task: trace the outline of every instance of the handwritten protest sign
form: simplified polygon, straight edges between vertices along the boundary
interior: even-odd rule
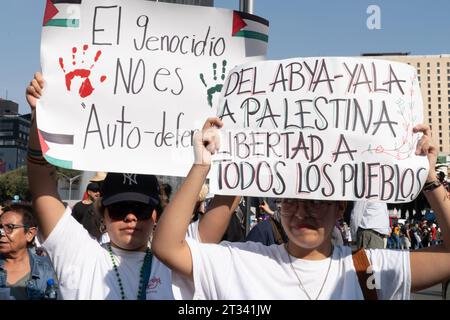
[[[220,194],[343,200],[369,199],[391,202],[410,201],[416,197],[424,184],[428,169],[426,157],[414,155],[419,136],[411,131],[415,125],[422,122],[422,101],[417,76],[414,69],[408,65],[394,62],[356,58],[299,58],[279,61],[254,62],[239,66],[230,71],[221,94],[218,115],[224,122],[220,154],[215,157],[211,182],[211,192]]]
[[[228,71],[235,66],[244,62],[263,59],[266,53],[268,37],[268,22],[256,16],[223,9],[160,3],[141,0],[88,1],[76,0],[47,1],[42,34],[41,61],[46,87],[38,108],[37,119],[42,149],[47,160],[62,167],[94,171],[111,171],[185,176],[193,162],[192,147],[192,136],[195,128],[200,128],[207,117],[215,114],[219,94]]]

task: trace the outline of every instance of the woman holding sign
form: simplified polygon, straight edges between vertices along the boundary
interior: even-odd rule
[[[195,299],[345,299],[410,299],[410,293],[429,287],[450,277],[450,241],[441,245],[412,252],[396,250],[361,250],[352,255],[350,247],[332,245],[331,236],[335,221],[342,217],[347,203],[339,201],[321,201],[297,199],[282,199],[281,220],[289,240],[286,244],[267,246],[252,242],[239,243],[201,244],[194,240],[184,238],[196,197],[210,169],[211,156],[220,148],[219,132],[215,127],[222,127],[222,122],[217,118],[209,118],[205,124],[202,132],[197,133],[194,140],[195,163],[181,188],[167,207],[155,233],[152,248],[156,256],[174,271],[193,281]],[[424,134],[417,146],[416,154],[426,156],[431,167],[424,190],[427,198],[437,215],[445,239],[450,239],[450,201],[445,190],[436,180],[435,167],[437,152],[431,141],[429,128],[420,124],[413,129]],[[264,265],[264,273],[256,272]]]
[[[103,183],[101,199],[97,199],[96,206],[98,213],[102,216],[111,242],[102,246],[89,236],[88,232],[72,217],[70,208],[65,208],[57,192],[55,173],[55,167],[48,163],[42,155],[35,118],[35,109],[37,100],[41,95],[44,84],[41,74],[37,73],[27,89],[27,99],[32,109],[32,119],[28,152],[28,173],[30,189],[33,199],[33,204],[39,223],[42,246],[46,249],[58,276],[63,299],[173,299],[171,271],[153,255],[148,245],[148,241],[152,234],[156,216],[161,210],[160,188],[156,177],[152,175],[117,173],[109,173]],[[230,217],[239,200],[232,197],[221,197],[213,200],[210,211],[199,221],[198,228],[192,227],[190,236],[206,241],[219,242],[226,229]],[[189,298],[189,292],[180,292],[180,297]]]

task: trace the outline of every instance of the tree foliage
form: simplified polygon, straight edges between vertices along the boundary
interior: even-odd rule
[[[2,201],[9,200],[13,199],[15,195],[19,196],[21,200],[31,200],[31,196],[29,192],[29,188],[26,167],[24,166],[14,170],[10,171],[0,175],[0,200]]]
[[[31,193],[30,195],[26,166],[23,166],[15,170],[10,171],[0,175],[0,201],[2,202],[13,199],[15,195],[19,196],[21,200],[31,201]],[[56,168],[56,175],[59,180],[63,180],[67,177],[71,178],[81,174],[81,171],[60,168]]]

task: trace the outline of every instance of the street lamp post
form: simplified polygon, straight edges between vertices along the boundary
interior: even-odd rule
[[[69,179],[69,199],[67,200],[71,200],[71,189],[73,181],[74,181],[83,175],[80,175],[82,174],[78,175],[74,177]]]
[[[65,177],[69,182],[69,200],[68,198],[69,202],[71,200],[71,196],[72,184],[74,181],[82,176],[81,174],[71,178],[61,173],[61,175]]]
[[[245,228],[245,232],[246,236],[249,232],[250,230],[251,220],[250,222],[251,212],[251,208],[250,197],[246,196],[248,197],[245,197],[246,211]],[[239,0],[239,5],[240,11],[252,14],[254,13],[254,5],[253,0]]]
[[[254,8],[253,4],[253,0],[240,0],[240,11],[245,12],[252,14],[253,14]]]

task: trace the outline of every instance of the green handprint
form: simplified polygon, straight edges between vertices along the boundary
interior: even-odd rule
[[[216,93],[220,92],[223,86],[223,82],[225,79],[226,68],[227,62],[228,61],[224,60],[222,62],[222,70],[221,77],[222,83],[219,83],[209,88],[205,81],[203,73],[200,73],[200,79],[204,85],[207,90],[207,98],[208,104],[211,108],[212,107],[212,103],[213,95]],[[214,81],[217,81],[217,63],[213,63],[212,65],[213,69],[213,77]]]

